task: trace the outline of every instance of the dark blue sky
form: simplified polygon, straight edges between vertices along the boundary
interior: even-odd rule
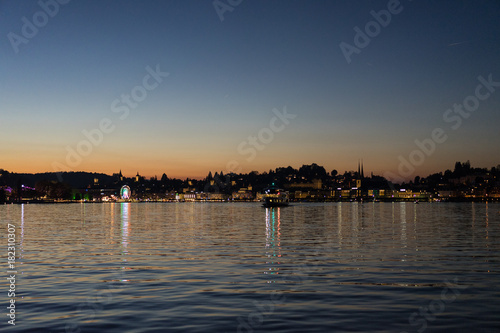
[[[37,1],[0,1],[1,59],[0,101],[2,109],[0,167],[11,171],[40,172],[57,169],[114,172],[121,168],[126,174],[134,174],[202,177],[210,170],[263,171],[279,166],[298,166],[314,162],[339,171],[355,169],[359,158],[363,158],[366,170],[381,174],[387,170],[406,179],[453,167],[454,161],[470,159],[473,166],[491,167],[500,163],[500,143],[499,124],[500,88],[479,88],[483,95],[489,93],[466,118],[453,111],[444,119],[447,110],[467,99],[473,103],[480,76],[500,83],[500,2],[490,1],[393,1],[273,1],[245,0],[219,16],[212,1],[74,1],[58,6],[58,12],[50,17]],[[340,46],[342,42],[355,46],[355,26],[364,31],[366,24],[376,19],[369,12],[387,11],[388,7],[398,9],[387,25],[373,32],[369,44],[352,54],[348,63]],[[127,107],[121,96],[143,91],[143,79],[148,73],[147,67],[169,73],[152,89],[124,115],[116,106]],[[432,139],[432,130],[442,128],[446,139],[434,143],[435,148],[429,153],[414,143]],[[22,33],[26,20],[39,25],[38,31],[28,38]],[[284,109],[295,117],[269,125]],[[98,128],[103,118],[110,121],[107,133]],[[42,0],[53,12],[55,0]],[[85,136],[84,130],[95,135],[93,141]]]

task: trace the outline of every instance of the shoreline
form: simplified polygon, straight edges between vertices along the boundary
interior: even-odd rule
[[[17,201],[0,203],[0,205],[21,204],[73,204],[77,203],[84,204],[102,204],[125,203],[194,203],[262,203],[262,201],[248,200],[168,200],[137,200],[103,201],[92,201],[70,200],[50,201],[52,200],[26,200],[24,201]],[[385,203],[403,202],[419,204],[420,203],[472,203],[500,203],[500,198],[447,198],[440,200],[419,200],[397,199],[360,200],[304,200],[290,201],[290,203],[341,203]]]

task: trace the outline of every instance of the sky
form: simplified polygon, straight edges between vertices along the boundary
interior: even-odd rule
[[[500,163],[500,1],[442,1],[420,0],[383,1],[211,0],[144,1],[50,0],[0,1],[0,168],[13,172],[85,171],[133,175],[202,178],[210,171],[236,172],[265,171],[279,167],[317,163],[329,171],[356,170],[359,158],[363,160],[365,173],[371,172],[394,179],[410,179],[453,168],[455,162],[469,160],[474,167],[492,167]]]

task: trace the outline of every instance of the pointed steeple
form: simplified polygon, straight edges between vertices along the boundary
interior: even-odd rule
[[[364,178],[363,161],[362,159],[361,162],[361,178]]]

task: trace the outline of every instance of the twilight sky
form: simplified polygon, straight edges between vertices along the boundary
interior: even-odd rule
[[[500,162],[500,1],[441,1],[423,0],[379,1],[213,0],[141,1],[54,0],[28,1],[0,1],[0,168],[15,172],[84,171],[111,173],[121,170],[126,175],[160,176],[202,178],[210,171],[264,171],[280,166],[298,167],[315,162],[330,170],[354,170],[362,157],[366,172],[408,179],[452,168],[455,161],[469,160],[475,167],[493,167]]]

